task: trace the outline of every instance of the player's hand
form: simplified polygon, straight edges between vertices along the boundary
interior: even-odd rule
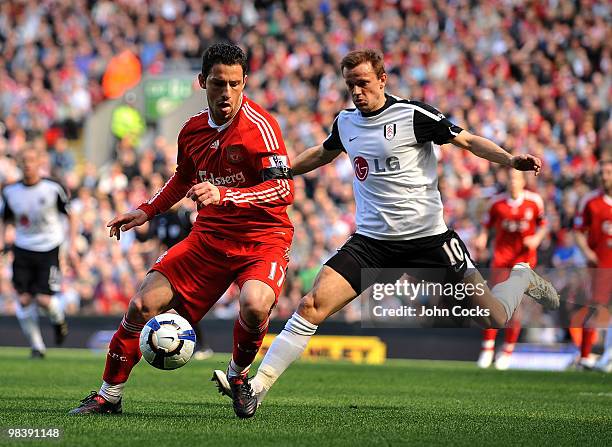
[[[116,217],[107,223],[107,227],[110,227],[109,237],[116,237],[118,241],[120,238],[120,233],[127,231],[132,228],[144,224],[148,219],[147,213],[139,209],[134,210]]]
[[[517,170],[522,171],[534,171],[536,176],[540,173],[541,168],[542,164],[540,159],[536,157],[529,154],[520,154],[512,157],[511,162],[512,167]]]
[[[592,267],[597,267],[598,265],[598,259],[597,255],[594,251],[589,249],[589,250],[584,251],[584,254],[586,258],[587,262],[588,265]]]
[[[204,206],[213,205],[219,204],[220,200],[220,192],[218,187],[207,181],[195,185],[187,192],[186,197],[190,198],[200,206]]]
[[[523,241],[523,245],[527,248],[531,250],[536,250],[539,245],[538,237],[535,235],[530,235],[532,236],[528,236],[524,237]]]
[[[68,258],[71,264],[76,271],[80,263],[80,256],[78,251],[76,248],[76,244],[73,242],[71,242],[68,251]]]

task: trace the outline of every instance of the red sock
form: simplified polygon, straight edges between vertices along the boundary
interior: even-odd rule
[[[595,337],[595,328],[583,328],[582,340],[581,347],[581,358],[583,359],[588,358],[591,352]]]
[[[247,368],[243,371],[246,375],[248,371],[248,367],[252,364],[259,349],[268,330],[269,322],[268,318],[258,327],[254,328],[250,328],[239,314],[238,318],[235,322],[233,333],[233,349],[232,360],[238,367]]]
[[[521,327],[519,326],[515,326],[517,327],[509,327],[505,329],[504,340],[506,344],[515,344],[517,341],[519,337],[521,331]]]
[[[493,350],[495,345],[495,341],[498,331],[497,329],[484,329],[482,332],[482,350]]]
[[[124,317],[118,329],[111,340],[106,360],[106,364],[103,376],[103,380],[110,384],[117,384],[126,382],[133,367],[137,364],[141,357],[141,353],[139,347],[139,339],[143,324],[138,324],[127,322],[127,316]]]

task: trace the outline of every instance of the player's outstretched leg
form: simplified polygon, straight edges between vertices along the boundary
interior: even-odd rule
[[[34,359],[44,359],[46,348],[41,333],[38,320],[38,311],[36,303],[33,303],[29,295],[21,295],[16,307],[16,316],[23,332],[27,337],[31,347],[31,357]]]
[[[604,343],[604,351],[601,356],[598,360],[595,366],[597,370],[609,373],[612,372],[612,324],[608,326],[606,333],[606,337]]]
[[[173,293],[169,282],[160,272],[152,271],[146,277],[140,289],[130,302],[129,308],[111,342],[107,354],[102,386],[98,392],[93,392],[80,402],[79,406],[70,411],[70,414],[120,414],[123,389],[131,371],[140,359],[141,355],[139,345],[140,332],[145,323],[154,316],[167,310],[172,307]]]
[[[477,363],[478,367],[484,369],[489,367],[493,363],[495,351],[495,341],[498,331],[497,329],[484,329],[482,334],[482,338],[481,351],[478,358]]]
[[[475,319],[481,326],[492,328],[500,328],[504,327],[520,304],[525,293],[547,309],[557,309],[560,303],[558,294],[550,282],[541,277],[531,269],[527,263],[518,263],[512,268],[509,278],[490,289],[485,285],[483,294],[476,294],[472,296],[473,305],[485,309],[489,309],[490,313],[489,317],[479,317]],[[463,280],[477,285],[485,282],[479,272],[476,271]]]
[[[57,296],[42,294],[37,295],[37,302],[40,308],[42,308],[48,316],[54,328],[55,342],[56,345],[62,345],[68,333],[68,326],[66,321],[64,312]]]
[[[594,368],[595,363],[590,357],[593,345],[595,341],[596,337],[596,329],[592,328],[584,327],[582,332],[582,336],[580,358],[577,364],[577,370],[590,370]]]
[[[532,270],[529,264],[524,262],[516,264],[513,268],[511,272],[519,272],[523,269],[528,272],[529,282],[525,294],[544,307],[545,309],[552,310],[558,309],[560,305],[560,300],[559,295],[552,284]]]
[[[242,286],[240,296],[240,313],[234,324],[233,339],[233,349],[232,358],[229,363],[227,373],[227,379],[235,413],[239,418],[249,418],[253,416],[257,408],[257,399],[252,389],[248,375],[249,369],[262,343],[269,326],[269,314],[275,302],[276,297],[273,289],[267,284],[258,280],[248,280]]]
[[[504,345],[495,362],[495,368],[498,370],[507,370],[510,365],[510,360],[515,347],[515,345],[519,337],[521,329],[520,324],[515,316],[507,327],[504,332]]]
[[[328,317],[342,308],[358,295],[344,277],[328,266],[323,266],[315,281],[314,287],[301,301],[298,309],[287,322],[282,332],[277,336],[267,352],[252,383],[253,389],[260,405],[268,391],[278,378],[289,366],[293,362],[301,356],[311,337],[316,331],[319,325]]]

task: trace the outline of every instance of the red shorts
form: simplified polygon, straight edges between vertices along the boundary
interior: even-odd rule
[[[175,310],[192,323],[198,322],[218,300],[234,281],[241,288],[247,280],[259,280],[269,285],[273,289],[277,301],[285,279],[288,261],[288,254],[291,241],[284,239],[272,239],[268,242],[237,241],[218,238],[211,234],[192,231],[186,238],[161,255],[151,269],[159,272],[167,278],[175,292],[179,303]]]

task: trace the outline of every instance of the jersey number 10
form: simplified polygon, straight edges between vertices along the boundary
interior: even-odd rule
[[[450,248],[448,242],[444,242],[442,247],[449,259],[451,265],[457,264],[457,262],[461,262],[465,260],[465,255],[460,244],[458,240],[453,237],[450,241]]]

